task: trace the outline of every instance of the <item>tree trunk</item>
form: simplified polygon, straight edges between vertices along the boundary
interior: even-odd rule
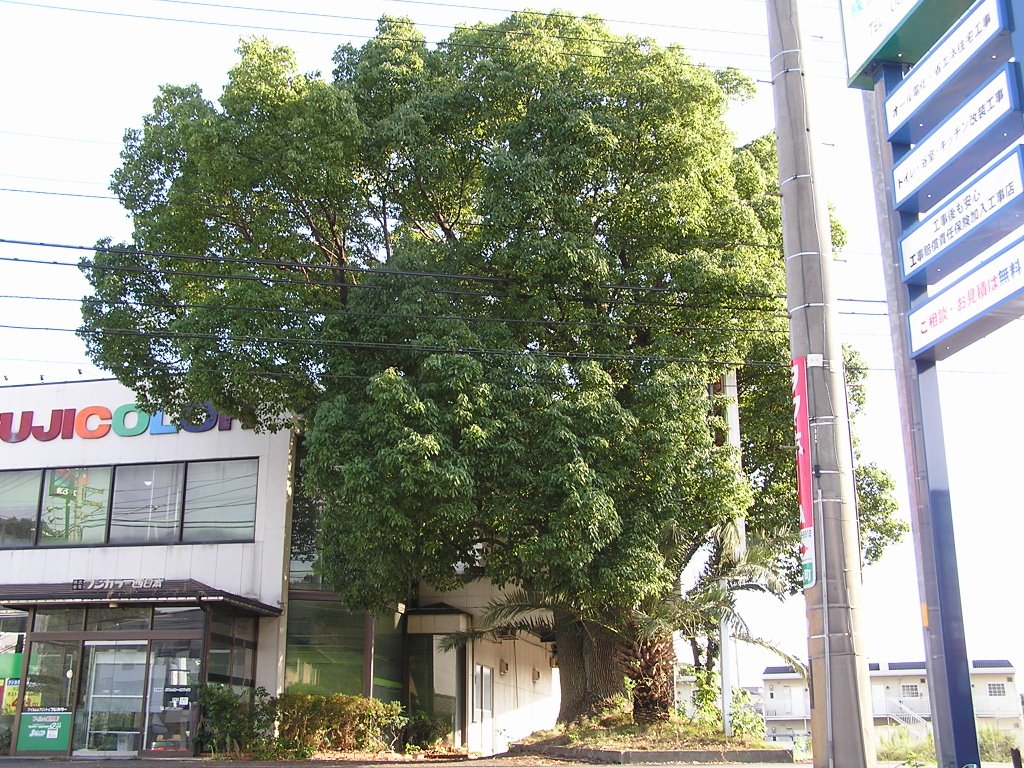
[[[668,720],[675,700],[674,681],[675,654],[671,635],[659,635],[654,637],[637,638],[628,649],[622,649],[629,657],[625,665],[626,673],[633,682],[633,719],[636,724],[646,724]]]
[[[571,615],[556,611],[553,619],[558,659],[561,699],[558,721],[566,723],[597,713],[615,697],[625,694],[624,678],[620,667],[615,662],[614,643],[610,637],[589,632],[585,626]]]

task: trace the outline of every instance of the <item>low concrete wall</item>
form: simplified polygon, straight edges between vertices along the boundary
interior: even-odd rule
[[[794,763],[793,751],[777,749],[747,749],[733,750],[729,749],[681,750],[619,750],[595,749],[548,745],[511,745],[510,754],[532,754],[596,764],[615,764],[628,765],[652,763]]]

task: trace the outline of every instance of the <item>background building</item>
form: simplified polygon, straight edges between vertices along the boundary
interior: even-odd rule
[[[878,740],[891,736],[895,730],[906,729],[914,739],[925,739],[931,730],[931,703],[929,699],[925,662],[869,663],[869,673],[875,734]],[[1006,660],[976,660],[971,662],[971,683],[975,714],[978,729],[992,728],[1012,736],[1019,745],[1024,731],[1024,719],[1013,666]],[[763,674],[763,699],[767,742],[789,745],[810,737],[808,686],[806,681],[790,666],[766,667]]]

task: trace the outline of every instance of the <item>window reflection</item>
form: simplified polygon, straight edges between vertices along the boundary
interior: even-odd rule
[[[51,468],[45,471],[39,542],[41,546],[77,544],[102,544],[105,539],[110,490],[111,467]]]

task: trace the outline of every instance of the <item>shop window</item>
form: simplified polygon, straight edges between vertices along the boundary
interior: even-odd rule
[[[85,612],[82,608],[40,608],[35,611],[33,627],[33,632],[57,632],[78,631],[82,630]]]
[[[20,692],[20,685],[28,615],[23,612],[0,610],[0,703],[0,754],[7,754],[12,741],[12,732],[14,717],[14,706]]]
[[[184,479],[184,464],[158,464],[116,467],[109,539],[110,543],[167,543],[177,541],[182,502]]]
[[[86,631],[132,631],[139,630],[144,631],[150,628],[152,609],[147,606],[129,606],[125,607],[88,607],[86,615]]]
[[[116,544],[133,544],[245,542],[254,541],[258,459],[221,461],[26,470],[0,472],[0,548],[40,546],[45,547]]]
[[[246,460],[195,462],[188,465],[182,540],[186,542],[253,541],[255,529],[256,493],[258,462],[254,459]]]
[[[223,611],[215,611],[211,626],[209,650],[207,660],[207,679],[211,682],[247,688],[254,686],[256,640],[255,619],[249,616],[236,616]]]
[[[205,615],[201,608],[189,607],[157,606],[154,610],[153,625],[154,631],[171,630],[182,632],[190,630],[201,631],[205,625]]]
[[[39,546],[103,544],[106,536],[107,513],[110,499],[111,467],[52,468],[45,471],[39,537]]]
[[[362,695],[364,691],[363,673],[365,613],[350,611],[339,601],[293,599],[289,602],[286,649],[286,691],[293,693]]]
[[[36,526],[43,472],[37,470],[29,471],[10,471],[0,473],[0,546],[8,547],[31,546],[35,543]]]
[[[201,668],[201,645],[199,640],[154,640],[151,646],[147,711],[145,715],[145,749],[162,753],[173,752],[191,755],[198,722],[199,711],[197,697]]]
[[[26,712],[52,711],[57,712],[71,712],[74,692],[77,690],[76,679],[81,644],[77,641],[38,641],[31,644],[28,671],[25,683],[24,708]]]
[[[382,701],[401,701],[403,668],[402,659],[402,647],[401,614],[394,613],[374,617],[373,669],[373,697]]]

